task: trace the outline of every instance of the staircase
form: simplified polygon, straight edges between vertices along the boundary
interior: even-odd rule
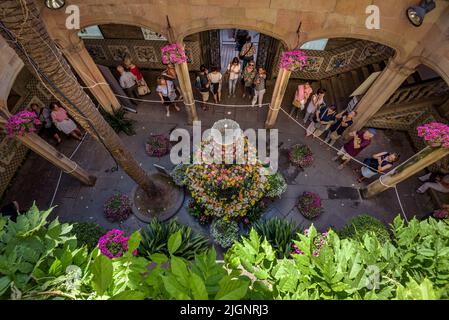
[[[378,71],[382,71],[386,66],[387,61],[381,61],[379,62],[368,65],[324,79],[312,83],[312,86],[315,91],[319,88],[323,88],[327,90],[325,99],[328,105],[335,104],[340,112],[345,109],[351,99],[350,95],[373,73]]]

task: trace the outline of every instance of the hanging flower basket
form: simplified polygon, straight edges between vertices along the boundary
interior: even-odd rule
[[[434,123],[425,124],[417,128],[418,136],[424,139],[427,144],[432,147],[438,147],[449,148],[449,127],[448,125],[436,122],[432,122]]]
[[[162,57],[162,62],[163,64],[167,64],[171,63],[174,64],[178,64],[185,63],[187,60],[186,54],[180,44],[175,43],[173,44],[169,44],[165,46],[161,49]]]
[[[164,156],[169,153],[170,149],[170,142],[169,138],[165,135],[151,135],[146,144],[146,150],[147,154],[151,157],[160,157]]]
[[[304,168],[309,167],[313,164],[314,160],[313,154],[309,147],[305,145],[301,145],[297,144],[299,145],[294,145],[290,150],[288,156],[289,154],[289,159],[292,164],[299,167]]]
[[[6,126],[6,131],[10,137],[15,136],[24,136],[29,133],[35,132],[37,131],[36,126],[40,125],[41,121],[38,118],[34,112],[24,110],[16,114],[11,116],[7,121]]]
[[[294,72],[300,70],[302,70],[305,66],[307,62],[307,57],[305,53],[303,51],[299,50],[294,50],[292,51],[288,51],[283,53],[280,61],[280,67],[289,71]]]

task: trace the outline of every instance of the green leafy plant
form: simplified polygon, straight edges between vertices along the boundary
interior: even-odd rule
[[[189,260],[193,259],[196,255],[206,251],[210,247],[208,239],[200,233],[196,233],[188,226],[181,225],[174,220],[167,223],[160,222],[160,221],[154,217],[142,232],[143,240],[140,247],[140,253],[148,257],[153,254],[157,253],[168,254],[168,240],[171,235],[177,232],[180,232],[182,236],[182,240],[178,249],[174,252],[177,256]]]
[[[177,164],[173,169],[170,174],[175,184],[181,187],[185,186],[187,182],[187,169],[191,166],[187,164]]]
[[[73,227],[71,233],[73,235],[76,237],[79,246],[87,246],[89,251],[91,251],[97,246],[99,238],[105,233],[105,230],[96,223],[90,222],[74,222],[72,226]]]
[[[297,226],[291,222],[286,220],[280,219],[276,217],[268,220],[264,220],[259,222],[256,222],[253,227],[261,237],[267,240],[276,252],[276,256],[279,258],[289,257],[292,251],[293,240],[297,239],[296,235],[299,230]]]
[[[123,132],[129,136],[135,135],[136,133],[134,129],[134,124],[137,122],[126,117],[126,111],[122,108],[116,111],[112,114],[106,111],[101,107],[99,107],[100,112],[104,118],[113,129],[117,133]]]
[[[211,235],[216,243],[220,245],[221,247],[225,248],[229,248],[234,242],[238,240],[239,236],[239,228],[237,222],[233,221],[228,222],[221,219],[217,219],[212,222],[210,230]]]
[[[379,220],[371,216],[367,215],[359,215],[359,216],[352,218],[346,226],[338,233],[341,238],[350,238],[357,239],[362,241],[365,234],[372,232],[376,235],[380,242],[383,243],[390,240],[390,236],[388,231],[385,225]]]
[[[189,203],[187,209],[190,215],[197,219],[198,221],[201,225],[205,225],[209,224],[212,220],[214,218],[210,215],[207,215],[205,210],[203,206],[202,206],[194,200],[192,199]]]
[[[269,188],[266,194],[266,196],[270,198],[274,198],[278,197],[280,198],[283,193],[286,192],[287,188],[287,184],[285,180],[285,179],[281,173],[277,172],[277,173],[268,176],[268,180]]]

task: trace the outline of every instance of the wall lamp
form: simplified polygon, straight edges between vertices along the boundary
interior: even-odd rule
[[[66,1],[64,0],[45,0],[45,5],[47,8],[55,10],[60,9],[65,6]]]
[[[435,4],[434,0],[422,0],[419,6],[412,6],[407,9],[406,13],[409,20],[415,27],[417,27],[421,26],[424,20],[425,15],[429,12],[436,8],[436,4]]]

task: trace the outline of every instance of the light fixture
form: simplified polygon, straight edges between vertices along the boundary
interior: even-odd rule
[[[412,6],[408,8],[406,12],[408,18],[412,24],[416,27],[417,27],[421,26],[424,20],[425,15],[436,7],[434,0],[422,0],[419,6]]]
[[[45,4],[47,8],[55,10],[60,9],[65,6],[65,0],[45,0]]]

